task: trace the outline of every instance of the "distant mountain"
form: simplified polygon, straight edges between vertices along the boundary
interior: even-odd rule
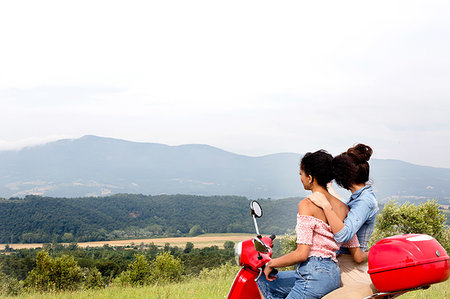
[[[12,197],[23,197],[29,194],[58,197],[102,196],[117,193],[168,194],[221,195],[238,195],[250,198],[282,198],[305,195],[298,176],[298,167],[302,154],[282,153],[257,157],[239,155],[206,145],[192,145],[170,146],[152,143],[142,143],[92,136],[85,136],[79,139],[67,139],[14,151],[0,151],[0,196],[7,198]],[[444,202],[450,202],[450,169],[420,166],[396,160],[382,160],[372,159],[371,164],[371,174],[380,202],[391,197],[421,201],[431,197]]]

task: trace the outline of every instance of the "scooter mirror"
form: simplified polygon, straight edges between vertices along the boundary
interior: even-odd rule
[[[261,207],[257,201],[252,201],[250,206],[251,210],[251,214],[258,218],[262,217],[263,212]]]
[[[266,253],[270,252],[270,247],[267,246],[263,241],[258,238],[254,238],[253,241],[255,250],[262,253]]]

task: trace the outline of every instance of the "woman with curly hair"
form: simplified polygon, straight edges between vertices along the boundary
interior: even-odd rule
[[[297,249],[287,254],[272,260],[267,264],[264,271],[265,275],[260,278],[257,282],[262,297],[266,299],[273,298],[320,298],[340,286],[340,274],[335,252],[339,249],[340,245],[334,238],[330,227],[327,222],[324,211],[312,203],[309,199],[305,198],[299,202],[298,209],[296,230],[297,238]],[[322,194],[327,202],[331,205],[341,221],[345,218],[349,210],[347,206],[327,191],[327,184],[334,178],[331,170],[333,157],[323,149],[312,153],[305,154],[300,163],[300,176],[304,189]],[[367,260],[367,255],[361,251],[356,236],[345,245],[353,255],[355,261],[362,262]],[[296,264],[295,271],[280,271],[276,277],[269,276],[273,268],[292,266]]]
[[[347,204],[350,210],[344,221],[322,193],[315,192],[308,197],[313,203],[322,209],[331,228],[336,241],[342,243],[347,242],[356,234],[362,251],[367,251],[368,247],[368,243],[373,231],[378,210],[378,204],[372,186],[368,184],[370,167],[368,162],[373,152],[370,146],[362,144],[357,144],[349,149],[345,152],[335,157],[332,162],[332,170],[336,183],[340,186],[350,191],[352,194]],[[368,263],[359,264],[355,263],[349,251],[345,248],[341,248],[337,253],[337,257],[341,273],[341,283],[343,287],[329,294],[325,298],[349,298],[364,297],[372,294],[377,291],[372,284],[369,276],[367,273]],[[328,190],[331,193],[340,198],[332,188],[330,183]]]

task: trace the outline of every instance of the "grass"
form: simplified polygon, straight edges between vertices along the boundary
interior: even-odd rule
[[[23,294],[13,298],[42,299],[52,299],[56,298],[67,299],[84,298],[88,299],[127,298],[153,298],[157,299],[184,298],[188,299],[193,298],[207,299],[214,298],[226,298],[227,295],[239,267],[229,265],[225,265],[219,268],[202,272],[199,277],[194,277],[184,281],[176,283],[138,287],[122,287],[114,286],[103,289],[95,290],[86,290],[73,292],[47,293],[42,294],[36,293]],[[441,299],[450,298],[450,279],[445,282],[432,285],[429,289],[425,290],[410,292],[399,297],[402,299],[414,299],[437,298]],[[0,298],[11,298],[9,297],[0,296]]]
[[[450,280],[447,280],[447,281],[430,286],[430,288],[426,290],[415,291],[407,293],[401,296],[400,298],[405,299],[417,299],[432,298],[436,298],[443,299],[450,298]]]
[[[73,292],[47,293],[32,293],[24,294],[13,298],[42,299],[58,298],[67,299],[84,298],[89,299],[130,298],[150,298],[161,299],[184,298],[188,299],[201,298],[226,298],[227,295],[235,276],[240,267],[227,264],[215,269],[209,270],[205,270],[197,277],[193,277],[188,280],[176,283],[165,284],[140,287],[125,287],[113,286],[102,289],[94,290],[85,290]],[[0,298],[11,298],[9,297],[0,296]]]

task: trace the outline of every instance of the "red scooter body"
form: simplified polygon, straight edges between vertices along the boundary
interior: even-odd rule
[[[227,297],[229,299],[252,299],[261,298],[257,285],[255,280],[261,275],[263,275],[263,267],[271,258],[272,252],[266,253],[261,253],[255,250],[253,239],[250,239],[239,243],[236,247],[236,252],[240,251],[240,260],[239,264],[243,267],[238,273],[234,280],[234,281]],[[273,248],[273,240],[268,237],[261,237],[260,240],[266,244],[269,248]]]

